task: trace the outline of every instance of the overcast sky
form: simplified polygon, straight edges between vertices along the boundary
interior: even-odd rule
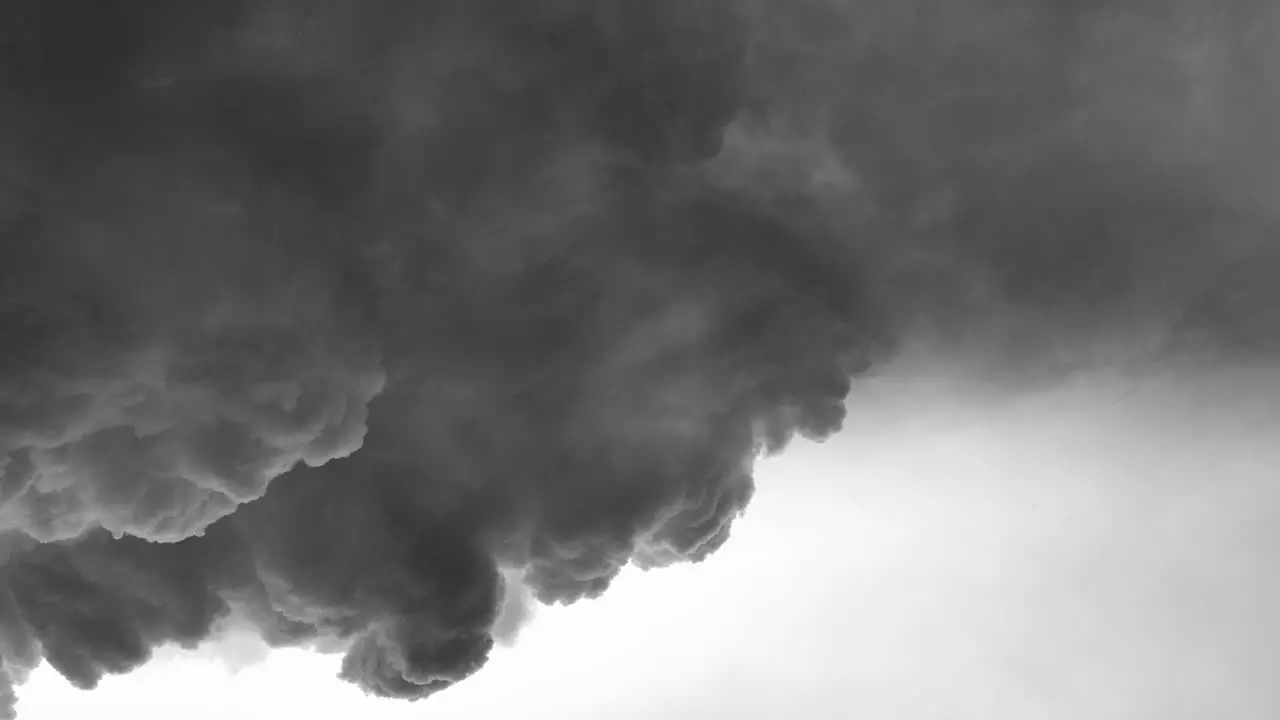
[[[22,717],[353,717],[1183,719],[1279,718],[1275,566],[1280,437],[1280,3],[1252,0],[1021,0],[555,0],[208,0],[0,1],[0,544],[0,720]],[[511,648],[501,612],[513,586],[548,604]],[[208,641],[231,623],[255,633],[182,657],[170,646]],[[831,438],[766,461],[753,479],[750,459],[796,438]],[[258,642],[293,648],[340,645],[345,654],[264,653]]]
[[[923,720],[928,718],[1263,719],[1280,714],[1280,690],[1272,685],[1280,632],[1274,613],[1280,592],[1274,579],[1279,450],[1272,441],[1280,427],[1279,372],[1225,370],[1141,381],[1093,377],[1049,391],[1017,396],[950,379],[899,381],[891,374],[855,389],[847,429],[825,445],[801,445],[760,467],[759,495],[723,550],[704,563],[644,573],[631,570],[600,600],[541,610],[513,649],[498,649],[485,672],[420,704],[364,698],[356,687],[334,680],[339,658],[284,650],[233,675],[219,659],[168,653],[132,675],[107,678],[95,693],[77,692],[46,668],[36,673],[21,695],[20,714],[29,720],[88,716],[136,718],[314,717],[453,718],[853,718]]]

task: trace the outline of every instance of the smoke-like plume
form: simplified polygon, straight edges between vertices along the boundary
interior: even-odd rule
[[[269,644],[346,648],[340,675],[375,695],[419,699],[473,674],[523,611],[522,596],[567,603],[604,592],[621,567],[701,560],[721,545],[752,494],[752,461],[798,435],[822,439],[840,428],[850,379],[907,346],[924,347],[1010,383],[1039,383],[1099,364],[1146,370],[1174,360],[1269,363],[1280,343],[1273,194],[1280,176],[1275,40],[1280,14],[1263,2],[993,2],[989,0],[557,0],[553,2],[357,0],[13,0],[0,15],[0,231],[0,717],[16,682],[42,658],[81,688],[139,666],[162,644],[196,645],[225,622],[253,626]]]

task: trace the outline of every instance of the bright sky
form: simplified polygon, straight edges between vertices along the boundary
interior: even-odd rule
[[[513,649],[501,649],[480,675],[419,705],[369,699],[334,678],[339,659],[283,651],[232,676],[215,658],[166,656],[128,677],[109,679],[94,693],[78,693],[45,668],[22,689],[18,715],[24,720],[79,718],[375,717],[444,720],[502,717],[555,720],[757,718],[1165,720],[1279,718],[1280,586],[1274,578],[1280,549],[1280,374],[1235,372],[1212,378],[1140,385],[1096,381],[1015,401],[986,399],[947,383],[900,386],[889,380],[856,391],[846,433],[823,446],[801,445],[759,468],[759,494],[725,549],[702,565],[626,574],[602,600],[542,610]]]

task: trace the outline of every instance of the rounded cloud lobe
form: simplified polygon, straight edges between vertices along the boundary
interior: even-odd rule
[[[1174,4],[1032,3],[1008,13],[985,1],[845,4],[836,0],[552,3],[240,0],[201,8],[159,2],[13,2],[0,12],[0,93],[13,112],[0,121],[0,674],[17,682],[42,658],[82,688],[142,664],[160,644],[196,645],[226,624],[252,627],[270,644],[344,650],[340,676],[379,696],[421,699],[478,671],[525,601],[571,602],[603,593],[622,567],[702,560],[722,545],[753,494],[752,461],[798,435],[821,440],[840,428],[850,380],[910,343],[931,343],[957,362],[977,361],[1005,383],[1041,382],[1096,363],[1150,363],[1179,357],[1268,361],[1276,346],[1273,278],[1278,256],[1263,190],[1276,174],[1269,127],[1252,119],[1277,97],[1261,39],[1230,57],[1222,54],[1246,28],[1277,27],[1275,12],[1241,0],[1211,12]]]

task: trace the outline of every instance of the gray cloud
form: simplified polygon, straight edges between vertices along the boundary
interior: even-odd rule
[[[348,646],[340,674],[374,694],[420,699],[480,669],[498,633],[510,567],[540,602],[569,602],[603,593],[622,567],[700,560],[722,545],[753,493],[752,462],[797,435],[822,439],[840,428],[850,379],[910,345],[928,344],[956,364],[973,361],[1003,385],[1045,382],[1100,363],[1153,366],[1180,358],[1269,362],[1275,349],[1275,247],[1266,190],[1277,173],[1269,124],[1257,120],[1277,99],[1265,33],[1278,19],[1265,4],[1026,3],[1014,13],[979,2],[579,2],[229,2],[210,8],[155,2],[12,2],[0,13],[3,103],[18,109],[0,125],[0,343],[0,513],[3,655],[9,669],[44,659],[80,687],[140,665],[163,643],[195,644],[226,622],[253,625],[270,645]]]

